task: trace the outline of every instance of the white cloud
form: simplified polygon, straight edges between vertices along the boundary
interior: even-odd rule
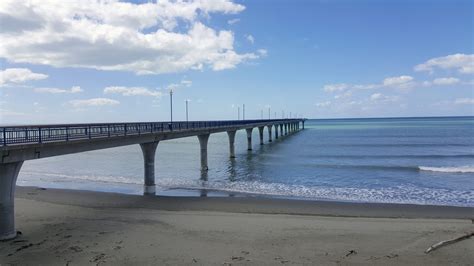
[[[255,40],[253,36],[251,35],[246,35],[246,37],[247,41],[248,41],[252,44],[254,44]]]
[[[461,81],[457,78],[451,77],[448,77],[444,78],[438,78],[434,79],[432,83],[435,85],[451,85],[459,83]]]
[[[386,87],[389,88],[403,89],[407,89],[411,88],[416,85],[413,77],[405,75],[401,75],[403,76],[389,77],[384,79],[381,83],[377,84],[348,84],[344,83],[324,85],[323,90],[327,92],[339,92],[351,89],[358,90],[366,90],[382,88]]]
[[[395,102],[399,100],[399,97],[397,96],[387,96],[380,93],[375,93],[370,96],[370,100],[374,102]]]
[[[321,107],[319,108],[323,107],[327,107],[331,105],[331,101],[323,101],[325,102],[320,102],[315,104],[316,107]]]
[[[72,100],[68,102],[71,105],[76,108],[89,107],[107,106],[111,106],[120,104],[120,102],[119,101],[107,98],[91,98],[93,99],[79,100]]]
[[[71,94],[83,92],[83,90],[78,86],[74,86],[70,89],[51,88],[35,88],[34,91],[40,93],[49,93],[54,94],[71,93]]]
[[[241,19],[236,18],[235,19],[231,19],[227,21],[229,25],[233,25],[241,21],[239,20]]]
[[[144,87],[134,87],[114,86],[109,86],[104,89],[104,93],[107,94],[111,94],[116,93],[120,94],[124,96],[145,96],[160,97],[162,96],[162,92],[155,90],[151,90]]]
[[[26,68],[7,68],[9,69],[1,70],[0,73],[0,86],[4,86],[10,84],[15,84],[22,83],[30,81],[46,79],[49,75],[39,73],[35,73],[30,70]],[[1,46],[0,49],[1,51]]]
[[[334,96],[335,99],[350,98],[352,96],[352,92],[350,91],[348,91],[342,94],[339,94]]]
[[[257,52],[261,57],[264,57],[268,55],[268,51],[265,49],[258,49]]]
[[[164,0],[152,3],[135,4],[116,0],[53,1],[35,0],[27,1],[3,0],[0,4],[0,19],[2,26],[0,32],[0,57],[15,63],[23,63],[42,64],[57,67],[80,67],[107,70],[131,71],[140,74],[154,74],[178,72],[193,69],[201,70],[205,68],[216,70],[230,69],[245,61],[259,58],[260,54],[252,53],[238,54],[234,49],[234,33],[226,30],[216,30],[203,24],[211,13],[228,14],[237,14],[246,8],[229,0],[206,0],[174,1]]]
[[[166,86],[165,90],[169,91],[170,90],[176,91],[178,89],[186,87],[190,87],[192,85],[192,81],[188,80],[183,80],[178,83],[172,83]]]
[[[333,92],[342,91],[348,89],[350,87],[349,85],[344,83],[339,83],[341,84],[329,84],[324,86],[323,89],[324,91],[329,92]]]
[[[413,77],[405,75],[400,76],[385,78],[383,81],[383,85],[386,86],[399,86],[404,85],[408,83],[413,81],[414,79]]]
[[[459,98],[457,99],[456,99],[454,103],[459,105],[464,104],[474,104],[474,98]]]
[[[449,55],[447,56],[434,58],[427,61],[414,67],[414,71],[427,71],[431,73],[437,68],[444,69],[455,69],[459,72],[465,74],[474,74],[474,54],[462,54],[458,53],[458,54]]]

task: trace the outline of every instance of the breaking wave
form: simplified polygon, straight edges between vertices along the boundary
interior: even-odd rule
[[[474,173],[474,168],[473,166],[469,166],[451,167],[433,167],[423,166],[419,166],[419,170],[424,171],[438,172],[451,173]]]

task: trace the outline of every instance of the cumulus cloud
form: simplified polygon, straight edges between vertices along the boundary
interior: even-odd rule
[[[416,71],[425,71],[433,73],[436,68],[445,69],[456,69],[459,73],[468,74],[474,74],[474,54],[463,54],[457,53],[459,54],[455,54],[442,57],[433,58],[421,64],[415,66],[414,69]]]
[[[160,97],[162,96],[162,92],[155,90],[151,90],[144,87],[134,87],[114,86],[109,86],[104,89],[104,93],[107,94],[113,94],[115,93],[120,94],[124,96],[145,96]]]
[[[51,88],[35,88],[34,91],[39,93],[43,93],[60,94],[68,93],[73,94],[83,92],[83,90],[78,86],[74,86],[70,89]]]
[[[75,108],[91,107],[106,106],[111,106],[120,104],[120,102],[119,101],[107,98],[91,98],[93,99],[77,100],[72,100],[68,102],[69,104]]]
[[[16,63],[42,64],[58,67],[80,67],[107,70],[131,71],[140,74],[154,74],[178,72],[193,69],[201,70],[207,68],[216,70],[230,69],[245,61],[260,58],[260,53],[239,53],[234,50],[234,33],[226,30],[216,30],[207,26],[203,23],[210,14],[237,14],[246,8],[229,0],[207,0],[173,1],[165,0],[139,4],[111,0],[57,1],[32,0],[28,1],[2,0],[0,4],[0,44],[0,57]]]
[[[10,84],[17,84],[27,82],[29,81],[40,80],[48,78],[48,75],[39,73],[35,73],[30,70],[26,68],[9,68],[0,71],[0,86],[4,86]]]
[[[438,78],[434,79],[432,83],[435,85],[451,85],[459,83],[461,81],[457,78],[451,77],[447,77],[443,78]]]
[[[460,98],[456,99],[454,103],[460,105],[468,104],[473,105],[474,103],[474,98]]]

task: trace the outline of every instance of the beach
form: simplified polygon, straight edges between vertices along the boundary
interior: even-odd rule
[[[253,197],[160,197],[32,187],[18,187],[16,193],[16,225],[21,234],[15,240],[0,242],[0,264],[35,265],[214,265],[345,265],[352,264],[395,265],[399,264],[422,265],[470,265],[474,259],[474,239],[469,239],[440,248],[428,254],[423,253],[427,248],[437,242],[457,237],[474,230],[474,208],[423,205],[381,204],[290,200]]]

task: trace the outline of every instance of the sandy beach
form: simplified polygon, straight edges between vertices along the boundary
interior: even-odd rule
[[[165,197],[150,197],[96,192],[18,187],[16,197],[16,225],[21,234],[15,240],[0,242],[0,265],[220,265],[347,265],[351,264],[368,265],[471,265],[474,260],[474,238],[443,247],[428,254],[423,253],[430,246],[440,241],[453,238],[474,230],[474,208],[385,204],[366,204],[305,201],[244,197],[230,198]]]

